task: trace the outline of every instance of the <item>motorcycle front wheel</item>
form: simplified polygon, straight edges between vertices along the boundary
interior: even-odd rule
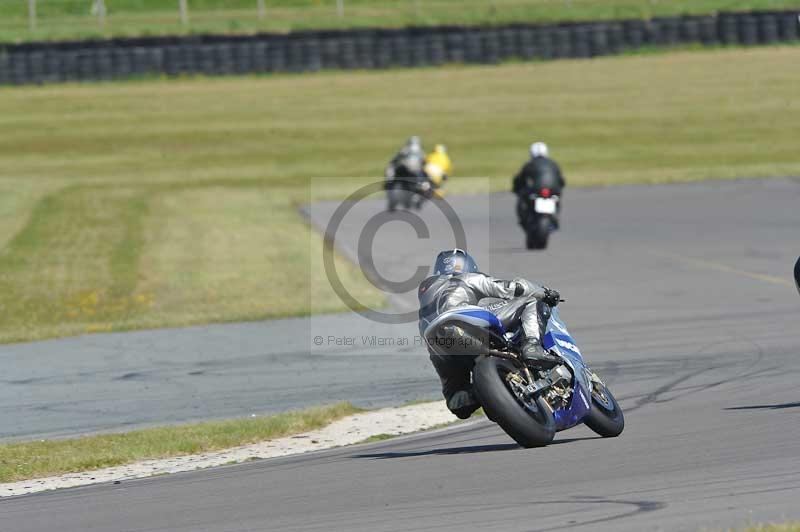
[[[593,387],[592,396],[592,406],[589,414],[584,418],[584,422],[589,428],[602,437],[615,437],[620,435],[624,429],[624,416],[621,408],[613,395],[605,385],[600,383],[595,383]]]
[[[524,378],[517,366],[511,360],[495,357],[482,356],[477,359],[473,372],[474,390],[489,419],[494,421],[521,446],[528,448],[545,446],[552,442],[555,434],[555,422],[551,410],[542,397],[529,398],[523,394]]]
[[[396,210],[398,205],[400,201],[400,191],[396,184],[390,184],[387,190],[387,207],[388,211],[392,212]]]

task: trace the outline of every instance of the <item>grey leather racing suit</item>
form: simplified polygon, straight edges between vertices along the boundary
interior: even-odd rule
[[[525,337],[525,344],[534,346],[541,352],[541,339],[546,323],[549,318],[550,307],[541,301],[553,295],[558,299],[558,293],[524,279],[500,280],[481,273],[465,273],[456,275],[442,275],[430,277],[421,283],[418,294],[420,304],[419,327],[423,337],[425,328],[441,313],[459,307],[476,305],[485,298],[496,298],[492,303],[482,306],[496,315],[509,331],[521,327]],[[441,380],[443,393],[450,409],[459,417],[468,417],[479,405],[467,405],[456,395],[471,391],[470,376],[475,357],[438,353],[429,347],[430,358]]]

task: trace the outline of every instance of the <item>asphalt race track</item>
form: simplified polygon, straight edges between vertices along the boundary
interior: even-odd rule
[[[224,324],[185,328],[92,335],[24,344],[0,346],[3,369],[0,375],[0,439],[11,440],[64,436],[153,425],[275,412],[349,399],[365,407],[387,406],[438,395],[438,379],[432,374],[424,351],[364,345],[315,349],[309,330],[315,335],[358,334],[369,323],[355,315],[337,315],[256,323]]]
[[[524,451],[487,420],[379,443],[191,473],[14,498],[0,502],[1,531],[102,531],[401,530],[699,530],[800,518],[800,341],[800,302],[791,273],[800,247],[800,181],[770,180],[645,187],[569,190],[565,199],[563,225],[546,252],[527,252],[513,215],[513,199],[507,195],[452,199],[480,265],[499,276],[524,275],[558,288],[566,299],[561,312],[588,360],[614,391],[626,414],[626,429],[621,438],[602,440],[582,426],[559,434],[553,446]],[[412,229],[401,221],[382,226],[373,247],[377,271],[395,281],[408,276],[418,264],[430,262],[431,250],[452,245],[431,204],[421,214],[433,227],[429,240],[417,240]],[[355,254],[360,227],[383,206],[381,201],[357,204],[337,235],[342,249]],[[382,351],[389,367],[395,351],[411,366],[425,361],[415,349]],[[313,222],[323,227],[336,206],[321,203],[308,211]],[[414,323],[392,329],[414,336]],[[396,297],[397,307],[411,304],[408,294]],[[341,326],[331,336],[344,335],[349,329]],[[318,355],[334,348],[323,344]]]

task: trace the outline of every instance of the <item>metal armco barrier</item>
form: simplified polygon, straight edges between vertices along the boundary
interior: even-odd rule
[[[122,79],[134,76],[161,75],[174,76],[200,74],[211,75],[281,72],[311,72],[323,69],[377,69],[439,65],[447,63],[476,63],[491,64],[511,59],[530,59],[586,58],[614,54],[643,47],[664,47],[694,43],[709,45],[757,45],[799,40],[800,32],[800,10],[769,12],[722,13],[716,15],[544,25],[522,25],[471,27],[423,27],[392,30],[384,29],[297,32],[289,34],[260,34],[252,36],[200,36],[29,43],[16,45],[0,44],[0,84],[26,84],[70,81]]]

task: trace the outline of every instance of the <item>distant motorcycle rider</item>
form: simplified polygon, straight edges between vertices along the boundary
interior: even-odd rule
[[[432,152],[425,156],[423,171],[423,175],[420,180],[418,189],[419,195],[416,202],[416,207],[419,209],[426,199],[443,198],[442,187],[444,183],[452,172],[452,163],[450,159],[445,146],[441,144],[437,144]]]
[[[424,171],[433,186],[437,189],[441,187],[443,183],[452,174],[452,162],[446,148],[443,144],[437,144],[432,152],[427,155],[425,159]]]
[[[478,267],[472,257],[463,250],[454,249],[440,252],[434,266],[434,275],[424,280],[419,287],[418,295],[420,304],[419,327],[423,337],[426,328],[437,316],[454,308],[476,306],[482,298],[498,298],[504,301],[484,307],[499,318],[507,330],[514,330],[521,327],[524,338],[522,345],[522,356],[544,368],[558,364],[561,358],[543,349],[541,339],[552,307],[560,302],[560,294],[556,291],[521,278],[510,280],[500,280],[479,272]],[[446,342],[448,335],[458,335],[458,331],[443,326],[436,339],[442,341],[441,345],[453,345],[452,354],[442,354],[428,346],[430,358],[440,378],[448,409],[461,419],[466,419],[480,406],[472,392],[470,376],[474,358],[459,350],[457,342]]]
[[[411,136],[398,153],[391,160],[385,171],[385,176],[387,180],[396,179],[404,179],[415,182],[418,179],[423,176],[425,160],[425,154],[422,145],[421,139],[417,136]]]
[[[512,191],[518,196],[517,213],[521,224],[525,218],[525,212],[529,205],[528,196],[545,188],[549,189],[551,194],[561,196],[566,183],[560,168],[555,161],[550,158],[548,146],[543,142],[535,142],[530,147],[531,158],[522,168],[513,179]]]

